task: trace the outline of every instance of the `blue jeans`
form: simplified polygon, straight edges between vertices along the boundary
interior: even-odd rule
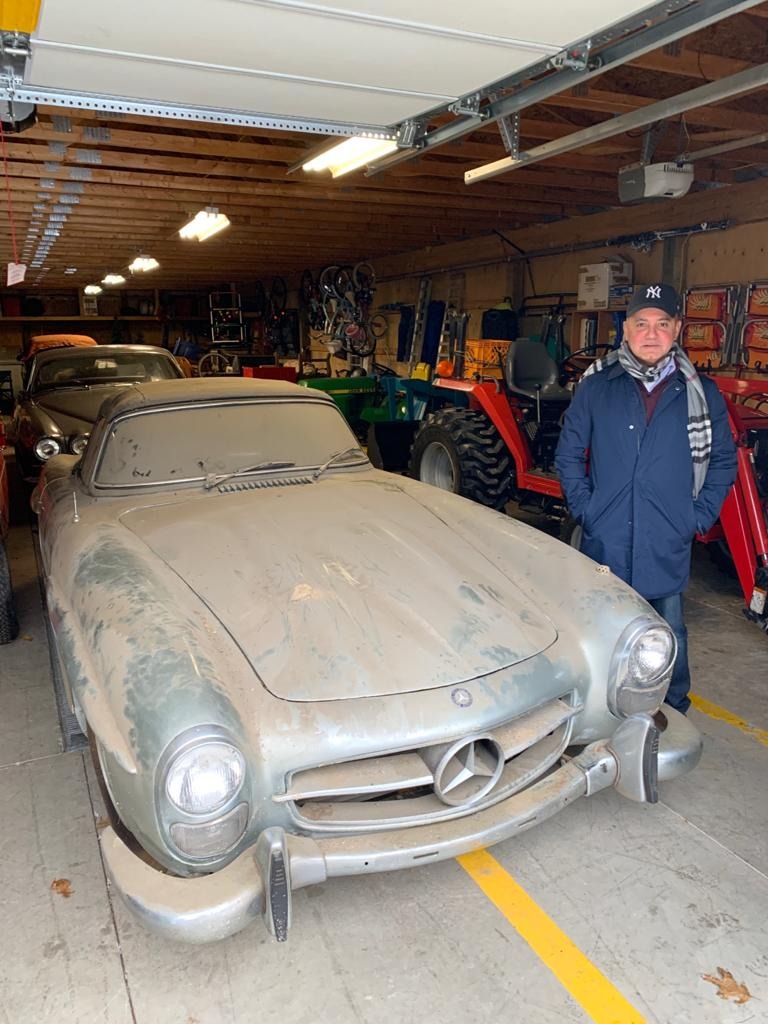
[[[650,600],[649,604],[666,620],[676,637],[678,645],[678,651],[667,693],[664,702],[685,715],[691,703],[688,697],[691,683],[688,659],[687,631],[683,616],[683,600],[682,593],[666,597]]]

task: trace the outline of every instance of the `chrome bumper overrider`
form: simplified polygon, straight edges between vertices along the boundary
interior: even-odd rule
[[[610,740],[594,742],[545,778],[505,800],[475,814],[438,824],[344,837],[315,839],[286,833],[282,828],[266,828],[255,844],[222,870],[208,876],[181,878],[164,874],[135,856],[109,827],[102,834],[102,849],[112,886],[146,927],[170,939],[192,943],[203,943],[229,937],[263,914],[270,931],[279,939],[285,939],[290,922],[292,891],[337,876],[395,870],[446,859],[493,844],[517,834],[551,816],[576,799],[613,785],[624,795],[637,800],[655,800],[656,769],[660,781],[674,778],[696,767],[703,745],[698,731],[683,716],[665,707],[668,727],[660,737],[649,716],[637,715],[621,723]]]

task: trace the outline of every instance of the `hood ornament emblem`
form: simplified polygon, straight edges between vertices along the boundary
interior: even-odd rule
[[[452,690],[451,695],[451,699],[455,705],[461,708],[466,708],[471,706],[473,702],[472,694],[465,688],[461,687],[457,687]]]

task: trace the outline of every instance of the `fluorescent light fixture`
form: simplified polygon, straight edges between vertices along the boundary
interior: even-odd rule
[[[356,136],[345,141],[320,154],[302,165],[304,171],[319,171],[330,170],[333,178],[337,178],[396,151],[397,143],[393,140],[365,138]]]
[[[182,239],[196,239],[201,242],[209,238],[230,225],[229,219],[225,214],[219,213],[215,207],[209,207],[200,211],[186,224],[179,230],[179,234]]]
[[[121,274],[110,274],[105,275],[101,282],[101,283],[108,286],[114,286],[124,284],[126,280]]]
[[[75,267],[66,267],[64,270],[64,274],[67,275],[75,274],[77,272],[77,268]]]
[[[84,287],[84,294],[89,295],[97,295],[101,293],[103,289],[99,285],[95,284],[89,284]]]
[[[159,267],[159,262],[154,258],[143,255],[139,255],[133,260],[128,269],[132,273],[141,273],[150,271]]]

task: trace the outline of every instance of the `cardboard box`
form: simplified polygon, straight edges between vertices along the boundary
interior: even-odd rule
[[[628,262],[617,260],[595,264],[583,265],[579,268],[577,306],[577,310],[601,310],[625,308],[631,295],[633,283],[633,265]]]

